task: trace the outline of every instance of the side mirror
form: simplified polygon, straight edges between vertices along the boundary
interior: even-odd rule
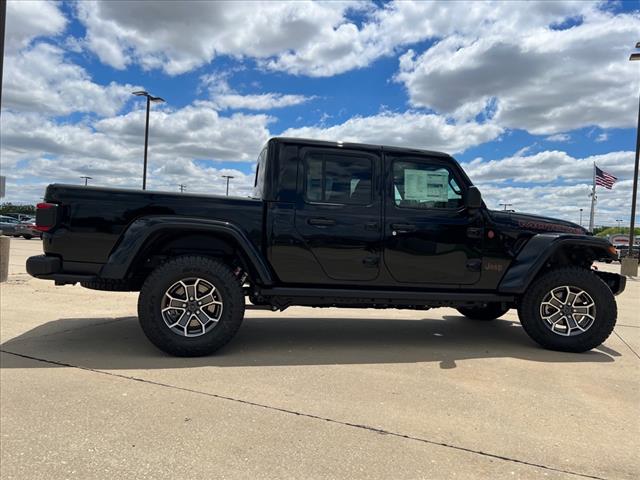
[[[474,186],[472,186],[467,189],[465,199],[465,206],[468,208],[480,208],[482,205],[482,197],[480,192],[478,188]]]

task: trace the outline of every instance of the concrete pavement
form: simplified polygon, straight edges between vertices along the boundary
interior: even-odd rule
[[[32,279],[24,271],[24,258],[39,251],[40,241],[12,240],[9,282],[1,286],[0,429],[0,473],[3,478],[360,478],[633,478],[640,476],[640,377],[640,282],[630,279],[626,292],[618,298],[619,320],[613,335],[602,347],[582,355],[546,351],[533,344],[522,330],[513,311],[496,322],[471,322],[449,308],[425,311],[290,308],[282,314],[250,309],[238,336],[218,355],[196,359],[177,359],[162,354],[149,344],[136,322],[136,294],[99,292]]]

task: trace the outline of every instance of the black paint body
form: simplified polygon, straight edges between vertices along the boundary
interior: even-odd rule
[[[335,294],[336,304],[356,291],[372,291],[372,298],[384,296],[391,306],[393,298],[414,295],[405,305],[431,302],[417,300],[423,292],[425,298],[457,298],[462,292],[508,301],[522,292],[549,259],[562,257],[569,262],[576,251],[582,263],[612,256],[608,242],[591,236],[579,225],[555,219],[462,206],[458,209],[413,209],[396,207],[393,195],[392,161],[403,159],[441,164],[451,171],[464,199],[472,183],[455,160],[443,153],[368,145],[335,143],[296,139],[276,138],[269,141],[258,165],[255,199],[51,184],[46,190],[45,201],[57,205],[55,224],[44,236],[45,257],[34,257],[28,270],[32,275],[65,283],[93,278],[130,279],[155,265],[154,258],[168,254],[160,243],[170,244],[172,253],[214,253],[238,255],[252,285],[253,295],[272,299],[284,295],[294,304],[322,304],[327,302],[300,299],[306,290],[310,297],[327,297],[327,289]],[[307,201],[304,194],[305,157],[314,154],[360,155],[372,160],[371,203],[359,205]]]

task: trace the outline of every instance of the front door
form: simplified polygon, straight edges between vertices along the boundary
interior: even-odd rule
[[[310,251],[329,281],[363,281],[376,279],[380,271],[382,237],[380,188],[382,180],[380,175],[381,159],[377,153],[368,153],[338,148],[320,148],[310,147],[300,149],[301,167],[298,198],[295,215],[295,227],[303,241],[306,250]],[[304,278],[304,272],[299,273]]]
[[[483,234],[481,215],[471,213],[463,205],[463,181],[450,163],[438,158],[406,156],[396,155],[385,158],[387,176],[385,202],[385,233],[384,262],[391,276],[399,283],[438,285],[470,285],[479,281],[481,273],[481,248]]]

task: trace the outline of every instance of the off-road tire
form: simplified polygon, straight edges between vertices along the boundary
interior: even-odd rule
[[[218,350],[231,340],[237,332],[243,320],[245,305],[243,290],[239,280],[228,266],[220,261],[205,256],[178,256],[167,261],[152,271],[143,284],[138,301],[139,322],[145,334],[152,343],[161,350],[172,355],[184,357],[192,357],[208,355]],[[215,326],[205,333],[196,337],[181,336],[170,329],[162,318],[161,303],[166,291],[177,281],[192,277],[201,278],[214,285],[221,295],[223,306],[220,318]]]
[[[80,282],[80,285],[88,289],[106,291],[134,291],[138,290],[134,282],[128,279],[124,280],[116,279],[111,279],[98,278],[87,281]]]
[[[489,321],[497,319],[509,311],[509,307],[505,307],[500,303],[489,303],[484,307],[467,308],[463,307],[457,308],[457,311],[466,317],[474,320]]]
[[[533,281],[523,296],[519,304],[518,313],[522,327],[531,338],[543,347],[552,350],[581,353],[592,349],[604,342],[610,335],[615,325],[617,317],[617,307],[614,296],[608,286],[596,275],[589,270],[576,267],[571,267],[549,271]],[[553,289],[562,286],[571,286],[580,288],[589,294],[595,304],[595,319],[590,327],[584,332],[574,336],[562,336],[553,332],[545,325],[540,313],[540,305],[546,295]]]

